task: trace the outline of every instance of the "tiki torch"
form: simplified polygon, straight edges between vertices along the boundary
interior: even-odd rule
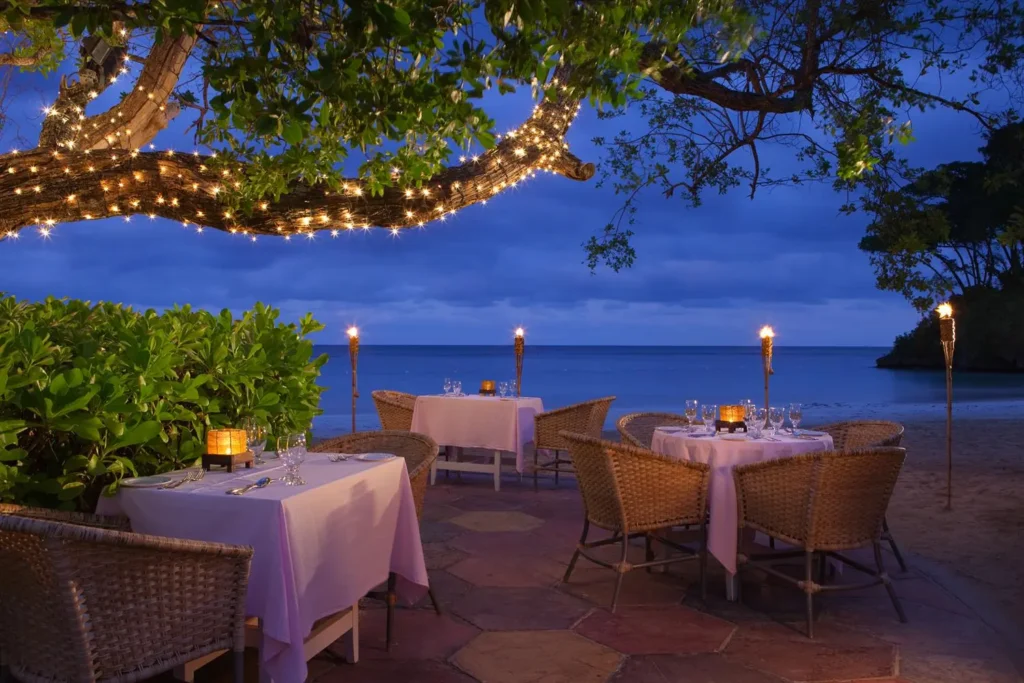
[[[951,305],[943,302],[938,308],[940,336],[944,354],[946,378],[946,440],[947,462],[947,502],[946,509],[951,511],[952,503],[952,371],[955,341],[955,322]]]
[[[767,413],[770,406],[769,399],[769,376],[775,373],[772,367],[774,330],[769,326],[765,326],[760,329],[761,347],[761,352],[764,380],[764,406]]]
[[[358,395],[357,382],[357,363],[359,348],[359,332],[357,327],[353,326],[346,331],[349,337],[349,347],[352,375],[352,432],[356,432],[356,407]]]
[[[515,389],[517,397],[521,395],[521,380],[523,365],[523,359],[525,347],[525,333],[523,327],[519,327],[515,330],[514,347],[516,366],[516,384]]]

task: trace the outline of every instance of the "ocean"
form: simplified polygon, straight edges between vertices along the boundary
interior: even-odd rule
[[[527,346],[524,360],[523,395],[539,396],[549,409],[604,396],[616,396],[605,427],[612,430],[619,415],[639,411],[682,412],[685,399],[718,404],[736,403],[745,398],[763,405],[763,382],[759,347],[675,347]],[[876,369],[874,360],[888,350],[880,347],[776,347],[770,397],[773,405],[802,402],[806,425],[842,419],[868,418],[917,419],[945,419],[945,383],[942,371]],[[477,392],[482,380],[508,381],[514,379],[515,364],[512,346],[361,346],[358,361],[357,429],[380,428],[370,393],[380,388],[418,394],[441,394],[445,377],[461,381],[465,393]],[[954,374],[955,417],[1024,417],[1024,374]],[[351,372],[347,346],[316,346],[316,352],[330,355],[319,382],[328,389],[321,398],[323,414],[314,421],[314,432],[324,436],[349,431],[351,419]]]

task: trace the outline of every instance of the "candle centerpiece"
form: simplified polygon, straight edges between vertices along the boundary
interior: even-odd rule
[[[952,306],[948,302],[942,304],[936,309],[939,316],[940,343],[942,344],[945,364],[946,394],[946,440],[947,462],[947,498],[946,509],[951,511],[952,505],[952,372],[954,350],[956,337]]]
[[[525,333],[524,328],[519,327],[515,330],[514,345],[516,368],[515,385],[514,390],[517,397],[521,395],[521,380],[523,365],[523,359],[525,348]]]
[[[745,408],[741,405],[722,405],[719,409],[719,415],[716,421],[716,429],[719,431],[726,431],[730,433],[734,433],[738,430],[746,432],[745,415]]]
[[[208,470],[213,466],[225,466],[228,472],[232,472],[235,465],[242,465],[251,469],[254,459],[254,454],[247,448],[247,435],[245,429],[227,429],[211,429],[207,431],[206,440],[206,451],[201,460],[203,469]]]
[[[356,326],[352,326],[346,331],[349,338],[349,346],[352,376],[352,394],[351,429],[353,433],[356,431],[356,409],[357,399],[359,395],[357,387],[357,361],[359,349],[359,331]]]
[[[495,380],[483,380],[479,391],[480,395],[491,396],[495,395]]]
[[[766,411],[770,407],[769,394],[769,376],[775,373],[772,366],[773,354],[774,350],[773,346],[773,342],[775,334],[773,328],[767,325],[762,327],[759,333],[761,341],[761,354],[764,379],[764,406]]]

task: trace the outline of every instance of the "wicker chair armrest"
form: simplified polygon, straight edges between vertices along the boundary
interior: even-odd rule
[[[12,504],[0,504],[0,515],[10,515],[27,518],[39,519],[118,531],[131,531],[129,517],[114,515],[100,515],[80,512],[66,511]]]

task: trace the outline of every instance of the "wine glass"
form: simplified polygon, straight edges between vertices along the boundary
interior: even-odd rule
[[[702,419],[707,433],[711,434],[715,433],[715,422],[717,415],[717,404],[706,404],[702,406],[701,411]]]
[[[289,445],[288,436],[278,436],[275,441],[275,457],[282,460],[283,463],[285,461]],[[284,482],[288,480],[288,472],[286,468],[285,476],[283,478]]]
[[[768,419],[772,429],[772,435],[777,436],[780,429],[784,422],[784,410],[780,407],[770,407],[768,413]]]
[[[517,381],[514,379],[509,382],[509,392],[510,396],[514,398],[518,396],[517,391]]]
[[[752,430],[753,439],[761,438],[767,417],[767,412],[765,408],[759,408],[752,406],[751,408],[748,429]]]
[[[696,422],[698,411],[698,400],[686,400],[684,413],[688,421],[687,431],[692,431]]]
[[[306,439],[304,434],[292,434],[288,439],[288,447],[285,452],[285,464],[287,472],[287,476],[284,483],[289,486],[297,486],[304,485],[307,483],[299,476],[299,467],[304,462],[306,454]]]
[[[447,396],[451,394],[452,388],[452,380],[449,378],[445,378],[443,386],[444,391],[444,395]]]
[[[502,381],[498,383],[499,396],[503,398],[507,396],[508,392],[508,382]]]
[[[460,380],[455,380],[452,384],[453,392],[455,396],[462,396],[462,384]]]
[[[792,431],[795,436],[798,432],[798,427],[802,419],[802,405],[799,403],[789,403],[788,416],[792,427]]]
[[[264,427],[251,418],[246,418],[244,423],[247,439],[247,447],[254,455],[254,465],[261,465],[266,462],[261,457],[266,445],[266,431]]]

